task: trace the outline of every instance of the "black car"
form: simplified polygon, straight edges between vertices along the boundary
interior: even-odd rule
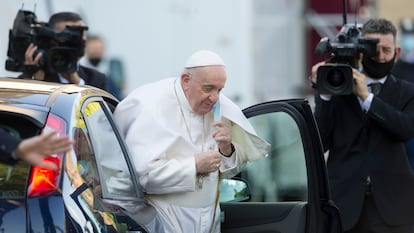
[[[99,89],[87,86],[65,85],[47,82],[1,78],[0,83],[0,127],[7,131],[12,135],[18,138],[26,138],[38,134],[43,130],[54,129],[63,134],[67,134],[76,141],[71,153],[51,155],[47,158],[60,166],[60,170],[56,171],[29,165],[22,161],[13,166],[0,164],[0,232],[21,232],[145,232],[140,226],[127,216],[122,214],[118,207],[107,203],[118,201],[127,201],[139,203],[142,199],[131,164],[128,158],[125,146],[111,118],[114,109],[118,102],[116,98]],[[120,183],[125,184],[121,188]]]
[[[0,232],[147,232],[117,204],[123,203],[143,205],[143,195],[138,185],[133,166],[128,156],[128,152],[112,118],[112,113],[119,101],[106,92],[93,87],[4,78],[0,82],[0,127],[19,138],[26,138],[52,128],[68,135],[76,141],[72,151],[64,154],[51,155],[48,159],[58,164],[61,168],[58,172],[29,165],[22,161],[13,166],[0,164]],[[338,209],[330,199],[324,156],[316,124],[310,106],[305,98],[262,103],[243,110],[245,114],[254,126],[259,136],[265,138],[272,146],[268,157],[248,164],[245,169],[234,179],[223,179],[221,186],[220,204],[221,208],[222,232],[252,233],[259,232],[342,232]],[[135,214],[134,219],[140,218]]]

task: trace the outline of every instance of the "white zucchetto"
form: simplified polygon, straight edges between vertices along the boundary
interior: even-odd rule
[[[221,57],[217,54],[211,51],[205,50],[201,50],[192,54],[187,61],[185,65],[185,68],[192,68],[205,66],[220,65],[225,66],[224,62]]]

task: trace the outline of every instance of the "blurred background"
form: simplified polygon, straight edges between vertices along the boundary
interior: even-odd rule
[[[89,27],[88,34],[100,35],[106,43],[105,57],[118,61],[125,81],[123,95],[127,94],[139,85],[167,77],[179,75],[188,56],[200,49],[213,50],[222,56],[227,66],[228,81],[223,92],[243,107],[267,100],[302,97],[311,98],[312,92],[307,78],[312,64],[323,59],[314,54],[314,50],[321,37],[335,38],[344,21],[342,0],[212,0],[208,1],[194,0],[167,0],[147,1],[125,0],[119,1],[108,0],[0,0],[0,77],[16,77],[19,73],[5,70],[4,64],[7,57],[8,33],[19,9],[34,11],[40,21],[47,22],[51,14],[61,11],[73,11],[79,13]],[[384,17],[390,19],[398,26],[401,19],[405,17],[414,17],[414,0],[346,0],[348,23],[362,23],[369,17]]]

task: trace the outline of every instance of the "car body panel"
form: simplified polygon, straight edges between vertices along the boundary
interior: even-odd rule
[[[26,218],[26,209],[24,206],[24,202],[19,200],[11,199],[3,199],[3,197],[0,201],[1,210],[0,213],[0,230],[3,232],[26,232],[27,223]],[[18,222],[15,220],[19,220]]]

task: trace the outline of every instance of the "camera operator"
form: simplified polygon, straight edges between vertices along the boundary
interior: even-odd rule
[[[383,19],[369,19],[363,26],[361,30],[363,38],[379,38],[377,54],[371,57],[361,54],[362,71],[352,68],[353,93],[344,95],[322,94],[316,90],[315,103],[315,114],[325,151],[329,151],[327,163],[329,178],[333,200],[340,210],[343,225],[345,232],[414,232],[414,178],[409,165],[405,148],[405,141],[414,137],[414,84],[396,78],[391,72],[394,62],[400,53],[400,49],[396,44],[396,28],[390,21]],[[311,78],[313,83],[317,85],[317,70],[324,62],[313,65]],[[380,86],[380,91],[374,94],[372,86]]]
[[[25,55],[25,65],[36,65],[39,69],[34,72],[24,72],[19,78],[25,78],[48,81],[50,82],[67,83],[85,85],[83,84],[94,86],[107,91],[107,79],[106,75],[93,69],[78,65],[76,72],[66,73],[58,73],[52,72],[42,69],[38,66],[43,55],[43,52],[37,53],[39,47],[34,44],[30,44],[27,49]],[[72,12],[59,12],[50,17],[48,24],[53,30],[62,31],[68,26],[85,26],[85,25],[80,15]],[[83,36],[82,56],[84,52],[84,42],[86,39],[86,34],[84,31]],[[78,60],[82,57],[80,55]]]

